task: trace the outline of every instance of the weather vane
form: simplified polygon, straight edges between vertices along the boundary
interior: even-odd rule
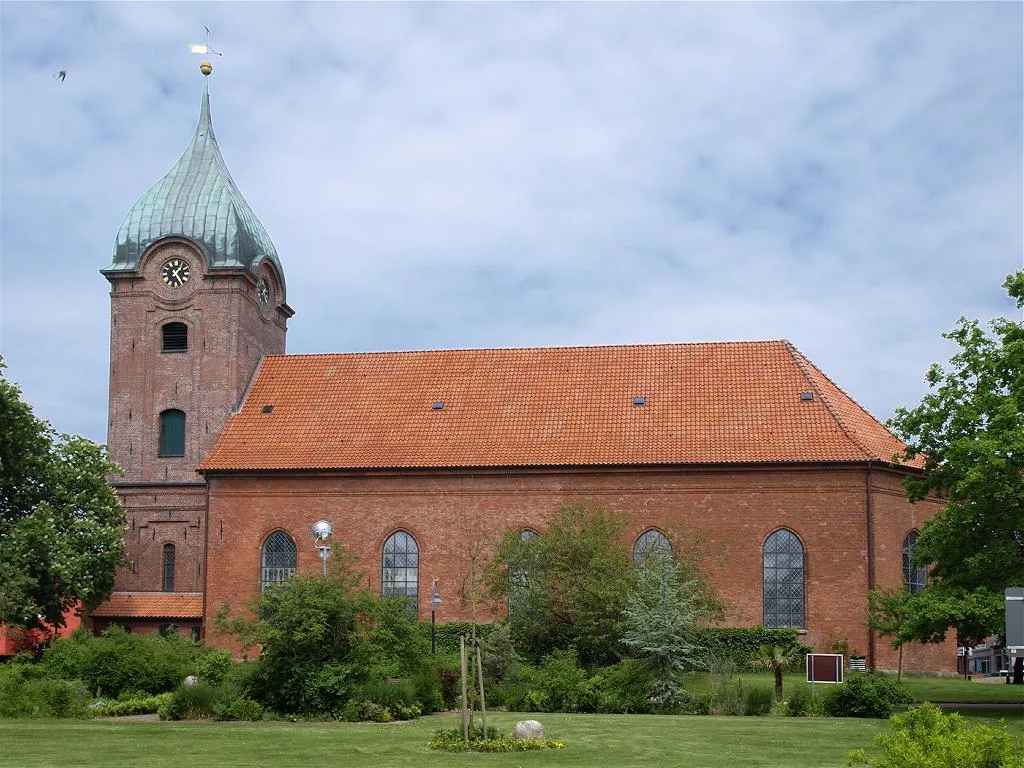
[[[222,53],[210,47],[209,42],[211,31],[208,26],[204,25],[204,27],[206,34],[206,40],[205,44],[191,43],[188,46],[189,52],[205,55],[213,55],[222,56]]]

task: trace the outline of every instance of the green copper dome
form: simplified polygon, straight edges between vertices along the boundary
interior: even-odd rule
[[[217,144],[210,115],[208,83],[205,80],[199,122],[191,142],[174,167],[133,205],[120,227],[114,249],[113,262],[105,271],[136,271],[141,257],[148,247],[162,238],[173,236],[188,238],[201,248],[211,268],[246,268],[255,274],[264,259],[271,261],[283,281],[283,271],[271,240],[232,179]]]

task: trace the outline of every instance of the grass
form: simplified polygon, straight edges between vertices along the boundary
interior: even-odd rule
[[[916,702],[957,703],[971,702],[978,703],[989,703],[1024,702],[1024,686],[1013,686],[1000,683],[982,683],[969,681],[961,678],[926,676],[912,676],[904,674],[900,681]],[[749,685],[774,685],[773,675],[769,672],[743,672],[734,674],[733,680],[742,680],[745,687]],[[702,693],[712,690],[717,678],[709,673],[697,673],[686,687],[695,693]],[[807,684],[803,674],[787,674],[784,678],[784,695],[793,687]],[[819,684],[816,688],[827,689],[827,684]]]
[[[381,724],[317,723],[166,723],[107,721],[0,721],[0,741],[4,764],[34,768],[73,766],[80,768],[117,768],[138,763],[154,768],[189,765],[213,768],[251,764],[301,768],[341,764],[355,768],[458,768],[483,765],[492,768],[514,768],[522,766],[586,766],[590,768],[634,768],[685,764],[690,768],[836,768],[846,765],[849,750],[870,745],[873,735],[886,725],[878,720],[584,715],[545,714],[532,716],[544,723],[548,736],[566,742],[565,750],[528,753],[461,755],[428,751],[426,745],[435,728],[457,726],[458,715],[444,714],[403,723]],[[488,720],[506,731],[525,714],[499,713]]]

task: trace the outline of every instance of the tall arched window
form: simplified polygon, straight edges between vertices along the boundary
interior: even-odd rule
[[[659,557],[671,555],[671,545],[668,539],[662,532],[655,529],[649,529],[640,535],[635,542],[633,548],[633,556],[635,563],[639,566],[643,566],[645,560],[649,557]]]
[[[185,450],[185,412],[175,409],[168,409],[160,413],[160,438],[159,455],[165,457],[184,456]]]
[[[382,556],[382,595],[386,597],[402,597],[408,601],[412,609],[417,608],[419,570],[418,559],[418,546],[412,535],[399,529],[385,541]]]
[[[180,352],[187,351],[188,347],[188,328],[184,323],[178,322],[169,322],[162,326],[162,352]]]
[[[919,535],[917,531],[911,531],[904,540],[902,551],[903,579],[906,590],[911,593],[917,593],[925,588],[927,579],[926,567],[920,566],[913,566],[914,549]]]
[[[804,552],[802,544],[795,534],[787,529],[780,529],[769,536],[763,547],[763,610],[765,627],[804,629]]]
[[[264,542],[261,551],[261,592],[265,592],[272,585],[283,582],[294,574],[296,570],[296,545],[293,539],[284,531],[278,530],[270,534]]]
[[[163,547],[162,590],[166,592],[170,592],[174,591],[175,555],[175,545],[171,543],[166,543]]]

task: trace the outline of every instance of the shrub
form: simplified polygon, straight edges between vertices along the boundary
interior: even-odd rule
[[[745,693],[741,680],[732,681],[726,680],[718,683],[712,691],[708,704],[710,714],[719,715],[731,715],[736,716],[745,714],[746,708]]]
[[[391,722],[393,718],[390,709],[368,700],[358,701],[352,698],[346,704],[342,712],[342,718],[348,722],[358,722],[362,721],[375,722]]]
[[[710,666],[720,666],[725,662],[731,662],[733,668],[739,671],[753,671],[756,667],[755,660],[761,647],[786,647],[795,646],[800,649],[797,655],[801,657],[814,649],[801,643],[796,630],[767,628],[758,626],[751,628],[723,627],[703,627],[695,629],[693,642],[704,650],[707,659],[717,660],[717,664],[713,661]]]
[[[912,698],[899,683],[884,673],[876,672],[852,673],[847,681],[831,689],[823,698],[823,710],[826,715],[834,717],[888,718],[892,713],[893,707],[911,703]]]
[[[758,684],[748,686],[744,692],[744,714],[757,716],[766,715],[771,711],[774,700],[774,692],[771,686]]]
[[[504,736],[495,728],[489,727],[485,738],[480,727],[475,727],[471,733],[468,747],[464,742],[462,730],[457,728],[449,729],[440,729],[435,732],[428,745],[430,749],[457,752],[469,751],[482,752],[512,752],[564,748],[564,743],[550,739],[520,739]]]
[[[173,697],[173,693],[165,693],[153,696],[142,696],[135,698],[120,698],[113,702],[99,700],[90,705],[89,710],[91,715],[95,717],[118,717],[131,715],[157,713],[161,707],[169,703]]]
[[[69,638],[57,639],[44,654],[40,668],[48,677],[83,680],[96,695],[117,696],[124,690],[158,693],[172,690],[192,670],[195,647],[190,641],[176,636],[140,635],[128,633],[117,625],[107,628],[99,638],[77,632]]]
[[[453,662],[449,663],[445,658],[435,658],[425,662],[410,678],[415,693],[414,700],[419,703],[423,712],[429,714],[454,706],[458,678],[457,665]],[[446,700],[446,680],[451,677],[450,687],[451,705]]]
[[[10,664],[0,666],[0,718],[52,717],[61,718],[75,718],[88,717],[89,692],[82,682],[39,677],[37,670],[26,664]]]
[[[196,657],[193,669],[199,679],[214,685],[219,685],[226,679],[235,665],[231,653],[224,650],[210,650],[202,650]]]
[[[208,684],[201,681],[195,685],[191,686],[180,685],[174,692],[166,707],[159,710],[163,719],[174,720],[191,720],[209,718],[213,715],[217,698],[217,690]]]
[[[563,712],[593,712],[598,705],[600,678],[590,676],[580,665],[575,650],[565,651],[557,651],[546,657],[543,664],[536,668],[525,664],[520,667],[516,679],[507,682],[505,689],[506,705],[511,709],[522,711]]]
[[[257,702],[248,698],[241,697],[233,701],[226,709],[217,715],[217,719],[225,720],[246,721],[260,721],[263,716],[263,707]]]
[[[647,713],[653,710],[650,696],[652,684],[652,671],[649,665],[637,659],[627,659],[615,665],[601,669],[598,674],[600,679],[597,710],[606,713]]]
[[[822,714],[821,697],[816,697],[811,686],[804,684],[791,687],[785,700],[788,707],[789,714],[795,717],[816,716]]]
[[[927,703],[903,714],[892,717],[890,731],[877,734],[874,742],[882,751],[881,757],[868,757],[864,750],[857,750],[850,754],[850,764],[864,764],[877,768],[904,768],[909,765],[918,768],[1019,768],[1024,765],[1024,736],[1015,736],[1003,729],[980,725],[969,728],[959,714],[944,714],[933,705]]]
[[[354,697],[356,701],[373,703],[382,710],[390,712],[393,719],[402,720],[414,719],[422,714],[422,708],[418,702],[415,684],[407,679],[397,681],[375,681],[363,684],[355,689]],[[359,719],[376,720],[376,717],[360,717]]]

